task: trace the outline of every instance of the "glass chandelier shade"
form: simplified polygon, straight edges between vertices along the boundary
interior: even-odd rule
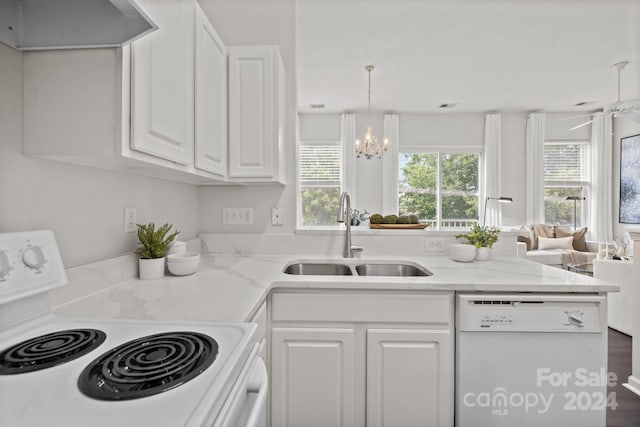
[[[367,131],[363,141],[357,140],[355,141],[356,147],[355,151],[358,158],[363,157],[367,159],[370,159],[375,156],[381,158],[384,151],[387,151],[389,143],[388,139],[386,138],[382,140],[373,135],[370,117],[371,111],[371,72],[374,68],[374,65],[369,65],[364,68],[369,74],[368,97],[368,108]]]

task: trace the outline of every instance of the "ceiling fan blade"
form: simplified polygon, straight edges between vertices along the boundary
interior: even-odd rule
[[[568,130],[572,131],[578,129],[587,125],[593,122],[593,120],[590,120],[586,122],[573,127]]]

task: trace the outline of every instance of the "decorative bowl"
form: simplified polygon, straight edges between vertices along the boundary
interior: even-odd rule
[[[195,273],[198,269],[200,258],[200,254],[193,252],[188,252],[190,253],[172,254],[167,256],[167,267],[169,272],[174,275],[179,276],[189,275]]]
[[[450,254],[451,258],[455,261],[462,262],[469,262],[473,261],[476,255],[476,250],[475,246],[468,244],[458,244],[460,243],[450,245]]]

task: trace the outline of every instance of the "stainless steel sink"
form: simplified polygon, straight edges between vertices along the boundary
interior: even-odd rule
[[[349,276],[353,275],[352,271],[348,265],[328,263],[296,263],[288,266],[282,271],[287,274],[304,275],[330,275]]]
[[[386,264],[360,264],[355,267],[358,275],[365,276],[430,276],[433,274],[424,268],[406,264],[396,264],[392,263]]]

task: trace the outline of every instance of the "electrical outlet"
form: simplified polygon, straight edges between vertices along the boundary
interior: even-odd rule
[[[276,207],[273,207],[271,213],[271,224],[275,226],[284,224],[282,222],[282,218],[280,208]]]
[[[125,233],[136,232],[137,228],[136,223],[136,208],[124,208],[125,214],[124,213]]]
[[[235,225],[246,224],[253,224],[253,208],[223,208],[222,219],[223,224],[231,224]]]
[[[430,238],[425,238],[425,243],[424,248],[425,252],[440,252],[444,251],[444,239],[442,238],[434,238],[428,237]]]

